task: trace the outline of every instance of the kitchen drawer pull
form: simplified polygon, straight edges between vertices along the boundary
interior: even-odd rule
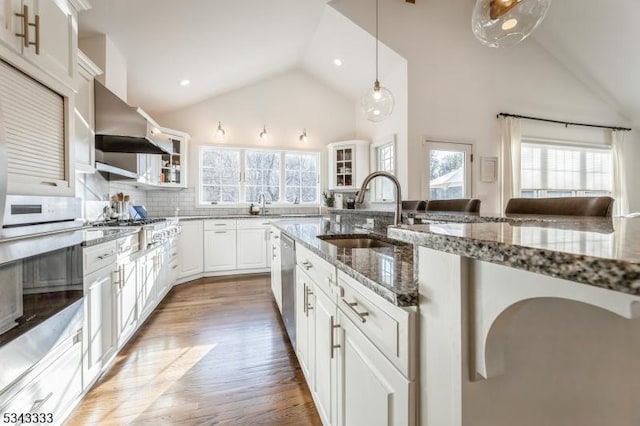
[[[40,17],[39,15],[35,15],[35,23],[31,24],[30,22],[29,25],[34,27],[35,29],[35,42],[31,42],[28,44],[36,46],[35,47],[35,51],[36,55],[40,55]]]
[[[132,249],[132,246],[130,245],[128,246],[123,248],[119,251],[122,253],[126,252]]]
[[[227,224],[225,223],[218,223],[214,224],[214,226],[227,226]]]
[[[341,347],[340,344],[336,345],[334,341],[334,329],[339,328],[340,328],[340,325],[334,323],[334,319],[333,316],[330,316],[330,356],[332,360],[334,357],[334,349],[337,349]]]
[[[216,231],[213,233],[218,234],[225,234],[228,232],[226,231]]]
[[[29,39],[29,26],[28,17],[29,9],[27,5],[23,5],[23,13],[15,13],[14,15],[21,18],[22,21],[23,33],[15,33],[15,35],[24,39],[24,48],[28,48],[30,44]]]
[[[308,271],[309,270],[313,267],[313,264],[307,260],[303,261],[305,262],[302,262],[303,267]]]
[[[178,266],[179,265],[174,265],[172,268],[172,270],[175,270]]]
[[[33,405],[29,411],[30,413],[34,413],[38,411],[53,395],[53,392],[50,392],[45,398],[34,401]]]
[[[305,316],[308,316],[307,312],[308,300],[308,296],[306,283],[305,282],[303,289],[303,314],[304,312]]]
[[[359,312],[354,308],[359,304],[356,302],[350,302],[346,301],[346,299],[342,298],[343,302],[357,315],[362,323],[366,323],[366,316],[369,316],[369,313],[365,311],[366,312]]]
[[[106,253],[102,255],[96,257],[100,260],[103,260],[113,256],[115,255],[115,251],[111,251],[111,252]]]
[[[41,181],[41,184],[44,185],[57,187],[58,185],[58,183],[50,181]]]

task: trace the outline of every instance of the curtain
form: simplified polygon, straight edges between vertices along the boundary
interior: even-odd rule
[[[613,165],[613,196],[615,199],[613,215],[616,216],[622,216],[629,213],[629,208],[624,158],[624,139],[625,131],[611,130],[610,135],[610,144],[612,149]]]
[[[521,142],[521,124],[520,119],[512,117],[502,117],[502,134],[501,138],[502,156],[502,186],[501,209],[503,212],[510,198],[520,197]]]

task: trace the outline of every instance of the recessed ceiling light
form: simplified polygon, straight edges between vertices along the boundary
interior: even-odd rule
[[[179,83],[180,86],[188,86],[190,84],[190,80],[186,79],[182,79],[184,80],[180,80]]]
[[[334,64],[334,65],[339,67],[342,66],[343,63],[341,59],[337,58],[333,60]]]

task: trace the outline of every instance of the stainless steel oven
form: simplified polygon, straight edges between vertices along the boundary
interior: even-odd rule
[[[295,308],[296,304],[295,295],[295,268],[296,264],[295,255],[295,241],[283,233],[280,240],[281,242],[281,273],[282,295],[282,311],[285,328],[289,336],[291,342],[295,347],[296,341],[296,329]]]
[[[80,215],[81,201],[73,198],[8,196],[5,204],[4,225],[0,230],[0,359],[2,363],[0,370],[0,392],[35,366],[47,353],[61,342],[79,335],[83,319],[83,267],[81,246],[84,226],[81,222],[74,219]]]

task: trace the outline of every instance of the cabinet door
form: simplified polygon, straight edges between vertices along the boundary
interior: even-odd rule
[[[413,386],[356,327],[347,316],[338,311],[340,342],[338,362],[338,391],[337,396],[338,424],[346,426],[353,425],[377,425],[386,426],[409,425],[414,423],[413,406],[411,398],[413,394]]]
[[[205,272],[236,270],[236,230],[218,230],[216,231],[205,231],[204,236],[205,240],[204,245],[204,257],[205,261],[204,268]]]
[[[156,265],[158,280],[158,286],[157,290],[158,296],[158,303],[162,300],[169,290],[170,288],[170,281],[171,277],[169,271],[169,267],[170,243],[166,243],[158,250],[156,258]]]
[[[156,251],[154,251],[139,259],[139,266],[140,272],[139,281],[140,285],[138,286],[137,307],[139,313],[139,317],[143,320],[149,315],[155,306],[156,296],[157,273],[156,268]]]
[[[23,20],[19,17],[15,16],[15,13],[21,13],[21,5],[20,0],[0,0],[0,43],[5,46],[10,48],[15,51],[20,52],[22,47],[23,39],[15,35],[17,33],[22,33]]]
[[[187,277],[204,272],[204,251],[203,253],[204,238],[203,221],[181,221],[182,232],[179,237],[178,244],[180,278]]]
[[[298,359],[310,389],[313,389],[314,381],[313,368],[314,364],[315,316],[313,287],[311,281],[298,266],[296,269],[296,351]]]
[[[95,169],[94,132],[94,118],[93,114],[94,106],[94,79],[92,75],[81,67],[76,75],[75,82],[77,92],[75,97],[74,141],[76,170],[84,172],[93,172]]]
[[[0,291],[0,334],[18,325],[15,320],[23,315],[23,285],[22,268],[20,262],[14,262],[0,267],[0,283],[2,286],[2,291]]]
[[[116,291],[117,291],[116,302],[117,328],[117,334],[118,346],[122,346],[135,329],[137,322],[136,299],[136,288],[138,275],[135,261],[130,261],[119,266],[118,271]]]
[[[77,53],[77,21],[73,8],[68,5],[66,1],[46,0],[23,0],[23,5],[29,6],[29,23],[35,23],[35,16],[39,15],[39,52],[36,52],[36,46],[23,49],[24,55],[46,72],[71,88],[73,84],[77,63],[76,57]],[[31,26],[29,38],[35,42],[37,31]]]
[[[84,384],[89,384],[99,373],[102,368],[115,352],[114,307],[114,280],[115,270],[109,266],[84,277],[85,297],[85,310],[86,340],[84,361],[87,380]]]
[[[272,292],[276,301],[276,303],[281,313],[282,313],[282,293],[281,270],[280,243],[279,234],[272,233],[270,252],[269,256],[271,260],[270,264],[271,272],[271,284]]]
[[[267,268],[267,241],[268,229],[237,229],[237,269],[242,270],[247,269]]]
[[[336,407],[337,382],[336,360],[338,353],[336,347],[337,343],[336,318],[336,304],[326,295],[316,287],[315,298],[315,366],[313,391],[318,411],[324,425],[335,425],[337,420]]]

